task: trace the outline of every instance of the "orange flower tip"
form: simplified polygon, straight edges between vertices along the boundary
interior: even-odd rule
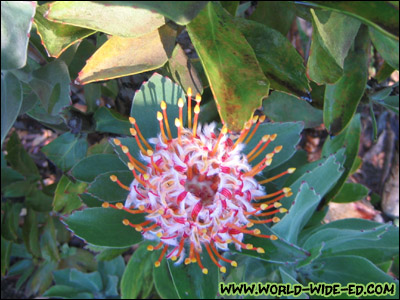
[[[267,204],[263,204],[259,207],[263,210],[265,210],[269,207],[268,206]]]
[[[155,248],[151,245],[148,245],[147,248],[148,251],[153,251],[154,249]]]
[[[272,219],[273,223],[276,223],[280,221],[280,218],[278,217],[273,217]]]
[[[138,209],[142,211],[145,210],[145,206],[143,205],[139,205]]]
[[[265,158],[268,160],[273,158],[273,157],[275,153],[273,152],[271,153],[266,154]]]
[[[132,170],[134,169],[134,165],[132,163],[128,162],[128,165],[127,163],[129,170],[133,171]]]
[[[250,250],[253,249],[253,245],[251,244],[246,244],[246,249]]]
[[[277,135],[278,134],[274,134],[270,136],[271,141],[274,141],[276,139]]]
[[[157,214],[163,215],[164,213],[164,209],[160,208],[157,212],[159,213]]]
[[[281,213],[286,213],[288,210],[285,208],[280,208],[279,211]]]
[[[201,101],[201,96],[198,92],[195,97],[195,101],[198,103],[202,102]]]
[[[139,232],[143,230],[143,227],[141,226],[137,226],[136,225],[135,230]]]
[[[151,156],[155,153],[151,150],[149,149],[146,151],[148,156]]]
[[[133,126],[136,122],[135,118],[131,117],[129,117],[129,121]]]
[[[184,102],[182,98],[179,98],[178,103],[178,107],[182,108],[184,106]]]
[[[200,231],[204,234],[208,233],[207,232],[207,229],[205,228],[204,228]]]
[[[160,266],[160,262],[158,261],[156,261],[154,265],[156,266],[154,267],[159,267]]]
[[[179,119],[177,118],[175,118],[175,126],[179,128],[181,125],[181,123]]]
[[[203,268],[202,271],[203,274],[207,275],[208,273],[208,269],[207,268]]]
[[[282,190],[284,194],[286,194],[290,192],[291,192],[291,188],[289,187],[284,187]]]
[[[130,225],[128,224],[130,223],[128,219],[123,219],[122,223],[126,226]]]
[[[111,175],[110,178],[111,181],[116,182],[117,180],[117,176],[113,175]]]
[[[162,101],[160,105],[161,109],[164,110],[166,109],[167,105],[165,101]]]
[[[156,235],[159,239],[160,238],[164,235],[160,232],[157,232]]]
[[[262,232],[258,229],[254,229],[253,232],[253,233],[257,235],[261,233]]]
[[[119,139],[115,138],[114,137],[113,141],[115,145],[120,146],[121,145],[121,141]]]
[[[259,118],[259,122],[262,123],[265,121],[266,117],[265,115],[261,115]]]
[[[190,86],[187,90],[187,94],[188,96],[192,96],[192,89]]]
[[[184,260],[184,264],[187,265],[191,263],[191,259],[189,258],[187,258]]]
[[[267,159],[266,164],[265,162],[266,166],[270,166],[272,163],[272,158],[268,158],[270,159]]]
[[[250,121],[246,123],[244,128],[247,130],[249,130],[251,128],[252,124],[252,122]]]
[[[263,254],[265,253],[265,250],[263,248],[259,247],[258,246],[257,251],[258,253]]]
[[[161,112],[159,110],[157,113],[157,119],[158,121],[162,121],[163,120],[163,116]]]
[[[290,168],[286,171],[290,174],[291,174],[295,172],[296,168]]]
[[[150,176],[148,173],[147,173],[143,174],[144,181],[145,179],[146,181],[149,180]]]
[[[280,146],[276,146],[274,149],[274,152],[277,153],[278,153],[282,150],[283,146],[282,145],[278,145]]]
[[[197,104],[194,109],[194,113],[197,114],[201,113],[200,112],[200,108]]]
[[[228,128],[224,126],[221,131],[222,134],[225,135],[227,134],[228,130]]]
[[[259,117],[260,116],[256,115],[254,116],[253,116],[252,120],[253,124],[257,123],[257,122],[259,118]]]
[[[196,263],[197,262],[196,258],[192,258],[191,261],[191,263]]]
[[[233,267],[237,267],[237,262],[235,261],[231,261],[231,266]]]
[[[246,224],[247,228],[252,228],[250,227],[254,226],[254,223],[250,222]]]
[[[109,203],[108,202],[104,202],[103,204],[102,202],[102,207],[104,208],[108,208],[109,207]]]
[[[220,272],[225,273],[226,273],[226,267],[222,266],[221,268],[220,266]]]
[[[226,242],[228,244],[229,244],[233,241],[231,239],[227,239]]]
[[[272,240],[276,240],[279,238],[275,235],[271,235],[270,238]]]
[[[129,152],[129,148],[126,146],[122,146],[121,148],[123,152],[124,154],[125,152],[125,154]]]
[[[270,135],[264,135],[262,138],[262,140],[264,143],[268,141],[270,139]]]
[[[130,128],[130,132],[132,136],[136,136],[137,133],[135,129],[134,128]]]
[[[119,209],[123,209],[123,207],[124,207],[122,203],[119,202],[118,204],[117,202],[115,206]]]
[[[177,259],[177,257],[176,256],[172,256],[171,259],[172,261],[176,261]]]
[[[283,205],[279,202],[275,202],[274,205],[275,208],[278,208],[282,206]]]
[[[286,192],[285,197],[289,197],[293,195],[293,191],[292,193],[291,191],[287,193]]]

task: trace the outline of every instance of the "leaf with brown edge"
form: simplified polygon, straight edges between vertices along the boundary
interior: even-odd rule
[[[117,36],[113,36],[99,48],[87,62],[84,68],[79,73],[76,83],[85,84],[92,82],[111,79],[135,74],[156,69],[164,65],[167,61],[173,50],[177,31],[167,24],[145,35],[134,38],[125,38]]]
[[[268,95],[269,87],[269,81],[264,75],[259,65],[253,50],[243,35],[236,27],[231,16],[218,4],[210,2],[191,23],[186,26],[190,37],[202,63],[213,93],[221,119],[226,123],[230,130],[237,131],[242,129],[243,125],[252,115],[255,109],[261,106],[262,99]]]

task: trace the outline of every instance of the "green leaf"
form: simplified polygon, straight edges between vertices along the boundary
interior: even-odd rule
[[[60,261],[60,257],[58,248],[57,244],[56,231],[52,217],[48,217],[42,233],[40,239],[40,244],[42,257],[47,260],[52,260],[56,262]]]
[[[140,214],[133,215],[123,210],[118,210],[110,208],[88,208],[82,211],[78,211],[63,220],[73,232],[79,237],[83,239],[87,242],[95,245],[120,248],[130,246],[139,242],[142,240],[142,235],[134,229],[132,227],[123,225],[122,221],[127,218],[131,223],[136,224],[143,222],[145,218]]]
[[[285,271],[285,269],[281,267],[279,267],[279,271],[282,279],[282,283],[286,284],[295,285],[300,284],[292,275]],[[308,299],[308,297],[306,294],[302,294],[297,297],[291,296],[286,297],[289,299]]]
[[[95,2],[87,1],[80,3],[73,1],[57,1],[50,4],[48,10],[45,14],[45,18],[51,21],[101,31],[114,36],[129,37],[137,37],[150,32],[162,26],[165,22],[164,17],[157,13],[152,12],[148,10],[137,8],[130,3],[128,4],[122,1],[110,2]]]
[[[360,20],[362,22],[367,25],[373,26],[377,30],[393,39],[399,40],[399,20],[398,7],[389,2],[377,1],[362,2],[352,1],[323,1],[325,2],[317,1],[310,1],[315,6],[322,8],[328,9],[345,14]]]
[[[300,134],[304,126],[303,122],[289,122],[287,123],[265,123],[260,125],[252,139],[248,143],[243,150],[243,153],[248,154],[257,145],[264,135],[270,134],[268,135],[277,134],[276,139],[269,144],[267,148],[256,157],[251,163],[253,166],[260,162],[264,158],[267,153],[272,152],[275,147],[280,145],[283,146],[282,150],[273,157],[272,163],[264,172],[271,170],[276,167],[280,165],[289,159],[294,154],[296,150],[296,146],[300,140]]]
[[[187,91],[189,87],[192,88],[194,96],[198,93],[203,94],[203,85],[201,80],[195,68],[180,45],[178,43],[175,47],[169,60],[170,71],[175,82],[178,82],[183,89]]]
[[[1,146],[7,134],[13,125],[20,111],[22,103],[23,95],[21,85],[17,77],[10,73],[5,71],[5,74],[1,76]]]
[[[103,249],[100,253],[96,255],[96,260],[99,261],[108,261],[112,260],[117,257],[130,250],[130,247],[124,248],[106,248],[100,247],[98,248]]]
[[[43,16],[48,8],[49,4],[43,4],[37,8],[34,20],[38,34],[40,35],[43,45],[46,49],[47,53],[51,56],[57,58],[69,47],[96,32],[95,31],[82,28],[74,26],[70,26],[65,24],[60,24],[49,21]]]
[[[274,91],[263,103],[263,110],[266,115],[271,119],[276,122],[281,122],[300,121],[304,122],[305,128],[310,128],[320,126],[323,122],[323,118],[322,111],[315,108],[305,101],[298,98],[278,91]]]
[[[160,104],[164,100],[167,105],[166,109],[171,131],[173,137],[177,137],[177,130],[173,122],[175,118],[179,118],[179,109],[177,105],[179,98],[185,99],[185,94],[181,87],[166,77],[161,76],[160,74],[154,73],[147,82],[143,83],[140,89],[136,92],[134,96],[130,115],[136,119],[136,122],[145,139],[156,137],[160,130],[159,123],[157,119],[157,111],[161,111]],[[187,110],[186,105],[186,101],[184,101],[183,114],[183,120],[185,120]]]
[[[1,275],[4,276],[8,268],[10,260],[12,247],[12,242],[8,241],[1,236]]]
[[[10,241],[17,241],[18,236],[17,232],[19,227],[19,216],[21,211],[22,205],[18,203],[14,204],[10,203],[11,202],[7,202],[1,205],[2,213],[1,217],[2,219],[1,232],[1,236],[7,240]]]
[[[267,79],[264,75],[258,63],[253,50],[242,34],[236,27],[231,16],[218,4],[211,2],[204,8],[193,21],[186,26],[190,37],[203,65],[215,99],[221,118],[228,126],[230,130],[237,131],[241,130],[245,122],[250,119],[255,109],[261,106],[261,100],[268,95],[269,83]]]
[[[86,85],[84,87],[85,102],[87,106],[87,112],[94,112],[100,107],[98,107],[101,100],[101,84],[97,83],[94,83]]]
[[[345,146],[345,160],[343,165],[345,169],[341,177],[326,197],[328,201],[337,194],[345,182],[350,173],[358,154],[361,132],[361,126],[360,115],[356,115],[346,129],[342,133],[335,137],[330,139],[327,139],[323,146],[322,153],[323,156],[328,155],[334,153]]]
[[[399,41],[394,40],[383,34],[377,30],[372,27],[369,27],[369,35],[375,47],[382,56],[386,63],[399,71]]]
[[[168,266],[166,261],[165,259],[161,261],[161,265],[157,268],[153,268],[153,272],[154,284],[157,292],[160,296],[161,298],[168,299],[178,299],[179,297],[175,286],[170,274]]]
[[[124,135],[130,135],[130,131],[131,125],[127,119],[127,118],[123,116],[117,112],[103,106],[96,110],[95,114],[94,114],[93,118],[96,122],[96,131],[102,132],[106,132]]]
[[[399,95],[393,95],[395,96],[390,96],[385,98],[384,100],[376,101],[375,102],[380,104],[381,105],[394,112],[397,114],[399,114]]]
[[[340,190],[337,195],[333,197],[332,202],[341,203],[346,203],[358,201],[363,199],[367,196],[369,192],[368,188],[361,184],[353,183],[345,183]]]
[[[125,171],[112,171],[105,173],[103,173],[96,177],[95,181],[90,184],[88,191],[91,195],[95,197],[104,201],[111,202],[120,202],[124,203],[128,196],[129,192],[119,186],[116,182],[112,182],[110,178],[111,175],[115,175],[121,182],[127,186],[130,186],[134,178],[131,171],[127,170]]]
[[[250,16],[250,20],[256,21],[265,25],[280,32],[282,35],[286,36],[289,30],[295,16],[295,8],[294,3],[283,1],[259,1],[255,10]]]
[[[84,192],[87,186],[87,183],[77,182],[73,182],[66,176],[62,176],[59,182],[58,182],[54,197],[53,204],[53,210],[60,213],[65,214],[71,213],[74,210],[80,208],[82,204],[80,199],[79,199],[78,195]]]
[[[42,148],[42,152],[56,165],[63,171],[67,171],[85,156],[88,148],[88,143],[85,138],[80,138],[69,132],[63,134],[58,137],[53,141],[47,145]]]
[[[43,297],[55,298],[68,299],[92,299],[94,298],[93,294],[85,292],[82,292],[74,287],[63,285],[55,285],[51,287],[43,294]]]
[[[155,255],[151,252],[146,249],[150,242],[144,242],[137,248],[131,257],[125,269],[121,282],[121,299],[137,299],[139,295],[146,286],[147,285],[152,284],[153,279],[152,276],[153,266],[155,259]]]
[[[309,220],[317,207],[322,196],[316,194],[315,189],[309,186],[305,181],[300,187],[293,204],[287,214],[277,224],[273,226],[274,230],[279,236],[284,238],[290,242],[296,244],[299,233]]]
[[[26,285],[25,293],[29,296],[36,294],[42,294],[49,288],[52,283],[53,277],[52,272],[57,268],[57,263],[50,261],[44,261],[36,270],[30,278]]]
[[[368,32],[366,27],[362,26],[356,38],[354,45],[354,50],[350,51],[348,56],[345,61],[344,71],[344,75],[339,81],[332,85],[327,85],[325,90],[324,107],[324,122],[326,127],[330,133],[336,135],[343,131],[350,122],[352,120],[365,89],[368,77],[368,68],[369,48],[370,44],[368,36],[367,37]]]
[[[120,160],[116,155],[110,154],[95,154],[81,160],[72,168],[71,173],[76,179],[82,181],[87,182],[91,182],[100,174],[111,171],[119,171],[123,170],[126,171],[127,169],[126,165],[120,161]]]
[[[176,31],[171,25],[167,24],[142,36],[131,38],[126,38],[118,36],[113,36],[106,41],[93,55],[87,62],[85,66],[78,75],[76,82],[80,84],[85,84],[96,81],[113,79],[114,78],[136,74],[156,69],[164,65],[168,60],[171,55],[175,45]]]
[[[17,69],[21,68],[26,64],[27,58],[27,50],[29,39],[29,34],[32,24],[32,19],[35,14],[36,2],[20,1],[17,2],[13,1],[1,1],[1,8],[1,70],[12,69]]]
[[[114,154],[114,151],[112,146],[109,142],[107,138],[103,138],[101,141],[95,144],[91,145],[88,149],[87,155],[89,156],[97,154]]]
[[[229,12],[232,16],[235,16],[236,14],[236,12],[240,3],[240,1],[221,1],[220,3],[225,10]]]
[[[52,196],[50,196],[42,191],[34,187],[33,186],[26,198],[25,202],[27,206],[39,212],[50,212],[52,209],[51,202],[52,204]]]
[[[317,30],[320,38],[321,45],[324,49],[335,61],[338,66],[343,69],[345,59],[352,44],[359,30],[361,24],[358,20],[336,12],[330,11],[315,10],[311,9],[311,14],[312,14],[315,26],[313,26],[314,30]]]
[[[33,255],[34,257],[39,258],[41,257],[41,252],[39,240],[39,230],[37,218],[38,218],[36,213],[32,209],[28,209],[26,217],[25,217],[23,226],[22,231],[22,235],[27,251]]]
[[[270,82],[271,88],[277,90],[282,91],[299,96],[307,96],[310,90],[305,70],[303,59],[297,51],[287,39],[279,32],[262,24],[241,18],[236,18],[234,22],[252,48],[263,72]],[[244,64],[241,68],[245,66]]]
[[[48,114],[54,117],[58,117],[58,115],[64,107],[70,105],[71,101],[70,94],[70,79],[67,65],[61,60],[56,60],[32,72],[32,79],[29,83],[31,87],[39,98],[43,107]],[[58,84],[59,86],[59,96],[55,98],[56,94],[52,95]]]

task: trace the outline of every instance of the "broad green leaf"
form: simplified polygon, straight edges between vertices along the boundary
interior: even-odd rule
[[[345,147],[345,152],[344,171],[341,177],[326,197],[328,201],[337,194],[345,182],[350,173],[358,154],[360,140],[361,134],[361,126],[360,115],[356,115],[348,126],[342,133],[335,137],[326,140],[323,147],[322,151],[322,155],[328,155],[336,152]]]
[[[303,59],[289,41],[279,32],[262,24],[252,21],[246,20],[242,18],[236,18],[234,22],[252,48],[263,72],[270,82],[270,88],[281,91],[300,96],[307,96],[310,89],[306,75]]]
[[[223,8],[227,11],[233,16],[236,16],[236,12],[240,3],[240,1],[222,1],[220,2]]]
[[[38,294],[42,294],[49,288],[52,283],[53,277],[52,273],[57,267],[57,263],[52,261],[45,261],[39,265],[39,266],[32,275],[28,281],[25,288],[25,293],[29,296]]]
[[[30,192],[26,197],[25,204],[26,202],[27,207],[29,207],[33,209],[38,212],[44,212],[49,213],[52,209],[51,202],[52,204],[52,196],[50,196],[43,191],[33,187]]]
[[[286,215],[273,227],[275,232],[280,236],[293,243],[297,244],[297,238],[301,230],[305,226],[317,207],[322,196],[317,195],[314,188],[310,187],[306,182],[301,185],[294,200],[294,204],[290,208]]]
[[[192,22],[187,25],[187,29],[192,42],[199,56],[204,68],[214,96],[222,121],[227,124],[230,130],[237,131],[241,130],[245,122],[250,119],[255,109],[261,106],[261,100],[268,95],[269,83],[262,71],[253,50],[242,34],[236,27],[231,16],[217,3],[209,2],[205,8],[198,15]]]
[[[34,161],[27,152],[24,148],[20,141],[16,132],[14,132],[10,137],[6,147],[7,152],[6,159],[13,169],[17,171],[21,174],[27,177],[36,178],[36,179],[40,177],[39,172],[36,165]]]
[[[26,217],[24,218],[24,222],[22,230],[22,237],[24,241],[24,243],[28,252],[32,254],[34,257],[39,258],[41,257],[41,252],[39,240],[39,233],[38,218],[37,213],[32,210],[34,209],[29,209],[28,208]]]
[[[88,156],[98,154],[114,154],[114,151],[112,146],[109,142],[107,138],[104,138],[99,142],[90,146],[87,153]]]
[[[156,69],[164,65],[168,60],[172,53],[175,44],[176,30],[170,25],[166,24],[158,29],[156,29],[142,36],[133,38],[129,38],[117,36],[113,36],[106,41],[93,55],[87,62],[85,66],[78,75],[76,82],[80,84],[85,84],[96,81],[113,79],[114,78],[136,74]]]
[[[12,247],[12,242],[8,241],[1,236],[1,275],[4,276],[8,268],[10,260]]]
[[[142,291],[147,285],[151,284],[153,280],[152,276],[153,272],[154,261],[156,260],[155,254],[147,250],[147,246],[151,243],[144,242],[135,250],[128,263],[123,274],[121,282],[121,299],[137,299]]]
[[[183,115],[183,120],[185,120],[187,115],[187,111],[185,98],[185,94],[181,87],[166,77],[161,76],[160,74],[154,73],[147,82],[143,83],[140,89],[136,92],[134,96],[130,115],[136,119],[136,122],[146,140],[157,136],[160,131],[159,121],[157,119],[157,111],[161,111],[160,105],[162,101],[165,101],[167,105],[166,109],[172,135],[174,139],[177,135],[177,130],[173,122],[174,122],[175,118],[179,118],[179,109],[177,104],[180,97],[184,100]]]
[[[136,224],[140,223],[144,221],[142,214],[131,214],[123,210],[119,210],[111,208],[88,208],[82,211],[78,211],[67,217],[64,221],[70,229],[79,237],[83,239],[88,243],[95,245],[119,248],[130,246],[139,242],[142,240],[142,235],[133,228],[129,226],[125,226],[122,222],[124,219],[128,219],[131,223]]]
[[[57,1],[50,4],[48,10],[44,16],[50,21],[82,27],[104,32],[113,36],[130,37],[137,37],[153,31],[165,23],[164,17],[160,14],[156,13],[130,5],[121,1],[117,2],[102,2],[84,1],[80,2],[72,1]]]
[[[369,27],[369,35],[375,47],[382,56],[386,63],[395,69],[399,70],[399,41],[394,40],[388,37],[372,27]]]
[[[296,97],[281,92],[275,91],[263,102],[263,110],[266,115],[271,119],[276,122],[281,122],[300,121],[304,122],[305,128],[310,128],[320,126],[323,122],[323,118],[322,111],[313,107],[308,103],[304,100],[299,99]]]
[[[178,299],[179,297],[178,292],[177,294],[176,286],[173,281],[171,277],[171,275],[169,271],[168,264],[164,258],[161,262],[161,266],[157,268],[153,268],[153,271],[154,285],[157,292],[160,297],[166,299]]]
[[[57,262],[60,260],[60,256],[57,243],[56,230],[54,225],[53,218],[49,216],[41,234],[40,241],[41,253],[43,258],[47,260],[52,260]]]
[[[1,219],[2,223],[1,228],[1,236],[7,240],[10,241],[17,241],[18,235],[17,230],[18,232],[19,226],[19,216],[21,211],[22,205],[17,203],[15,204],[9,203],[11,202],[2,203],[2,211]]]
[[[385,98],[384,100],[376,101],[375,102],[380,104],[381,105],[394,112],[397,114],[399,114],[399,95],[395,95]]]
[[[122,170],[126,171],[127,169],[126,165],[121,162],[119,158],[115,155],[111,154],[95,154],[81,160],[72,168],[71,173],[76,179],[82,181],[87,182],[91,182],[99,175],[111,171],[115,170],[117,171]]]
[[[32,74],[32,79],[29,83],[32,88],[40,100],[43,107],[47,113],[54,117],[58,117],[58,115],[64,107],[70,105],[71,100],[70,95],[70,80],[68,68],[64,62],[60,60],[56,60],[36,70]],[[57,85],[59,85],[59,96],[52,99],[52,94]]]
[[[66,299],[92,299],[94,298],[93,294],[86,292],[82,292],[74,287],[69,286],[65,285],[60,285],[56,284],[48,289],[43,295],[43,297],[57,298]]]
[[[2,189],[3,194],[5,198],[13,198],[24,197],[31,193],[32,189],[35,189],[35,185],[37,185],[33,182],[28,182],[25,180],[21,180],[13,182]]]
[[[324,109],[324,115],[323,115],[325,126],[331,134],[336,135],[343,131],[351,121],[355,113],[361,98],[364,93],[368,77],[368,63],[370,42],[368,36],[368,32],[366,27],[362,26],[356,38],[354,45],[354,50],[352,49],[345,61],[344,71],[344,75],[339,81],[332,85],[327,85],[325,90]]]
[[[96,260],[99,261],[108,261],[112,260],[117,257],[130,250],[130,247],[124,248],[113,248],[101,247],[101,249],[103,249],[100,253],[96,255]]]
[[[193,94],[195,95],[198,93],[203,94],[203,85],[199,76],[196,70],[182,48],[178,43],[175,47],[171,57],[169,60],[169,65],[170,71],[175,82],[178,82],[183,89],[187,91],[189,87],[192,88]]]
[[[35,14],[36,2],[30,1],[2,1],[1,4],[1,70],[12,69],[17,69],[21,68],[26,64],[27,58],[27,50],[29,39],[29,34],[32,24],[32,19]]]
[[[13,125],[19,113],[22,104],[23,94],[22,88],[20,82],[16,76],[9,72],[5,72],[5,74],[1,76],[1,146],[7,134]]]
[[[367,196],[369,192],[368,188],[361,184],[353,183],[345,183],[337,194],[333,197],[331,201],[333,202],[340,203],[346,203],[358,201],[363,199]]]
[[[259,1],[255,10],[250,16],[250,20],[256,21],[265,25],[280,32],[282,35],[286,36],[290,28],[292,23],[295,16],[295,8],[294,3],[286,1]]]
[[[345,14],[358,19],[365,24],[373,27],[382,33],[393,39],[399,40],[399,22],[398,5],[394,5],[388,1],[370,1],[366,2],[352,1],[311,1],[313,5],[321,8],[330,9],[337,12]]]
[[[300,285],[300,283],[290,274],[283,268],[281,267],[279,267],[279,271],[281,276],[282,282],[282,283],[286,284],[295,285]],[[302,294],[296,297],[294,296],[289,296],[286,298],[291,299],[309,299],[309,298],[306,294]]]
[[[43,45],[50,56],[58,58],[67,48],[94,33],[95,31],[70,25],[55,23],[48,20],[44,17],[44,14],[48,8],[48,4],[44,4],[36,8],[36,14],[34,20],[38,34],[40,35]]]
[[[311,13],[315,24],[314,30],[317,30],[320,38],[321,45],[324,49],[335,61],[340,68],[344,68],[344,61],[353,42],[356,36],[361,24],[358,20],[336,12],[330,11],[315,10],[311,9]]]
[[[73,81],[79,74],[79,73],[85,65],[87,60],[92,56],[99,46],[100,45],[95,46],[92,42],[89,41],[89,39],[84,39],[84,40],[80,42],[75,54],[70,64],[68,64],[68,68],[70,76],[70,77]],[[100,36],[100,33],[97,33],[96,36]],[[85,95],[85,102],[86,100],[86,93]]]
[[[393,72],[394,70],[395,69],[386,62],[385,61],[378,71],[377,72],[375,76],[375,78],[378,82],[380,84],[387,79],[388,79]],[[372,38],[370,33],[371,40],[373,41],[373,36]]]
[[[268,135],[278,134],[275,140],[269,143],[268,147],[250,163],[253,166],[263,160],[266,154],[273,151],[276,146],[282,146],[282,150],[273,156],[272,164],[266,168],[264,172],[271,170],[288,160],[296,152],[296,146],[300,140],[300,135],[304,126],[302,122],[290,122],[286,123],[265,123],[260,125],[252,139],[248,142],[243,150],[244,155],[250,153],[253,149],[257,145],[264,135],[270,134]]]
[[[97,83],[93,83],[84,86],[84,90],[85,102],[87,106],[87,112],[95,112],[99,107],[101,96],[101,84]]]
[[[71,269],[70,272],[70,276],[69,278],[71,282],[72,283],[76,286],[80,288],[89,292],[99,292],[103,289],[103,285],[101,277],[99,272],[85,273],[79,271],[75,269]]]
[[[63,171],[67,171],[85,156],[88,148],[88,143],[85,138],[80,138],[69,132],[68,132],[61,135],[54,140],[50,143],[42,148],[42,152],[56,165]]]
[[[133,176],[131,171],[127,170],[125,171],[112,171],[105,173],[100,174],[89,186],[88,193],[97,198],[104,201],[111,202],[125,202],[130,191],[128,191],[120,187],[116,182],[112,182],[110,178],[111,175],[115,175],[122,183],[129,187],[133,180]]]
[[[126,117],[123,116],[117,112],[103,106],[96,110],[95,115],[94,113],[93,118],[96,122],[96,131],[102,132],[106,132],[124,135],[130,135],[130,131],[131,125]]]
[[[53,206],[53,210],[61,213],[66,214],[70,213],[74,210],[79,208],[82,204],[80,199],[79,199],[78,195],[84,192],[88,184],[81,182],[73,182],[66,176],[62,176],[60,180],[57,185],[57,187],[54,195]]]

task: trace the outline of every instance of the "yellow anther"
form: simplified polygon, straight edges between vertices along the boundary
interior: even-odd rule
[[[130,223],[128,219],[123,219],[122,223],[126,226],[128,226]]]
[[[138,209],[142,211],[145,210],[145,206],[143,205],[139,205]]]
[[[257,235],[261,233],[262,232],[258,229],[254,229],[253,232],[253,233]]]
[[[251,244],[246,244],[246,249],[250,250],[253,249],[253,245]]]
[[[136,122],[135,118],[131,117],[129,117],[129,121],[133,126]]]
[[[136,225],[135,230],[139,232],[143,230],[143,227],[141,226],[137,226]]]
[[[200,112],[200,108],[197,104],[194,109],[194,113],[197,114],[201,113]]]
[[[236,261],[232,261],[231,264],[232,267],[237,267],[237,262]]]
[[[203,274],[207,275],[208,273],[208,269],[207,268],[203,268],[202,271]]]
[[[273,223],[276,223],[280,221],[280,218],[276,217],[273,217],[272,219]]]
[[[109,207],[109,203],[108,202],[104,202],[103,204],[102,202],[102,207],[104,208],[108,208]]]
[[[273,152],[266,154],[265,158],[266,156],[266,159],[272,159],[275,153]]]
[[[258,253],[263,254],[265,253],[265,250],[263,248],[259,247],[258,246],[257,251]]]
[[[257,123],[257,122],[259,118],[259,117],[260,116],[256,115],[254,116],[253,116],[252,120],[253,124]]]
[[[126,146],[122,146],[121,148],[123,152],[124,154],[125,152],[125,154],[129,152],[129,148]]]
[[[274,205],[275,208],[278,208],[282,206],[283,205],[279,202],[275,202]]]
[[[156,236],[160,238],[164,235],[160,232],[157,232],[156,235]]]
[[[150,176],[150,175],[146,173],[144,174],[143,175],[144,180],[147,180],[145,181],[149,180]]]
[[[197,262],[196,258],[193,257],[191,260],[192,263],[196,263]]]
[[[266,166],[270,166],[272,163],[272,159],[268,159],[265,164]]]
[[[266,210],[268,207],[268,205],[266,204],[261,204],[260,208],[263,210]]]
[[[247,228],[252,228],[250,227],[254,226],[254,223],[250,222],[246,224]]]
[[[290,174],[291,174],[295,172],[296,168],[290,168],[286,171]]]
[[[265,135],[262,137],[262,141],[265,142],[266,142],[270,139],[270,135]]]
[[[148,245],[147,248],[148,251],[153,251],[154,249],[155,248],[151,245]]]
[[[220,269],[220,272],[225,273],[226,273],[226,267],[222,266]]]
[[[285,197],[289,197],[293,195],[293,191],[292,193],[291,191],[287,193],[286,192]]]
[[[187,265],[191,263],[191,259],[189,258],[187,258],[184,260],[184,264]]]
[[[227,134],[228,130],[228,128],[227,127],[223,127],[221,131],[222,134],[225,135]]]
[[[278,145],[280,146],[276,146],[274,149],[274,152],[277,153],[278,153],[282,150],[283,146],[282,145]]]
[[[159,110],[157,113],[157,119],[158,121],[162,121],[163,120],[163,116],[161,112]]]
[[[179,128],[181,125],[181,123],[179,119],[177,118],[175,118],[175,126]]]
[[[171,259],[172,261],[176,261],[177,259],[177,257],[176,256],[172,256]]]
[[[286,208],[280,208],[279,211],[280,213],[284,213],[288,211]]]
[[[265,115],[261,115],[259,118],[259,122],[262,123],[265,121],[266,117]]]
[[[160,262],[158,261],[155,262],[155,267],[159,267],[160,266]]]
[[[164,110],[166,109],[167,105],[165,101],[162,101],[160,105],[161,109]]]
[[[271,235],[270,238],[272,240],[276,240],[279,238],[275,235]]]
[[[120,146],[121,145],[121,141],[119,139],[115,138],[114,137],[113,141],[115,145]]]
[[[184,102],[182,98],[179,98],[178,103],[178,107],[182,108],[184,106]]]
[[[148,150],[146,151],[148,156],[151,156],[155,153],[151,150]]]
[[[288,193],[292,190],[291,189],[290,187],[285,187],[282,189],[283,193],[287,194]]]
[[[116,203],[116,205],[115,205],[117,209],[123,209],[124,205],[123,204],[119,202],[120,203]]]
[[[132,136],[136,136],[137,133],[135,129],[134,128],[130,128],[130,132]]]
[[[161,208],[157,210],[158,214],[162,215],[163,213],[164,215],[164,209]]]
[[[274,141],[276,139],[277,135],[278,134],[274,134],[270,136],[271,141]]]
[[[111,181],[116,182],[117,180],[117,176],[113,175],[111,175],[110,178]]]
[[[129,170],[133,171],[132,170],[134,169],[134,165],[132,163],[128,162],[128,165],[127,163]]]
[[[195,101],[198,103],[202,102],[201,101],[201,96],[198,92],[195,97]]]
[[[192,95],[192,89],[190,86],[187,90],[187,95],[190,96]]]

